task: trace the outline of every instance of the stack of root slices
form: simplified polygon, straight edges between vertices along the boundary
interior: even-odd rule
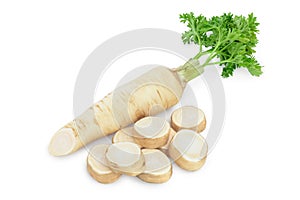
[[[171,126],[164,118],[154,117],[145,117],[136,122],[133,126],[122,129],[115,133],[111,145],[105,144],[100,144],[93,147],[90,151],[87,160],[87,169],[91,176],[100,183],[111,183],[117,181],[121,175],[135,176],[146,182],[153,183],[163,183],[169,180],[172,175],[172,160],[181,168],[190,171],[199,170],[204,164],[206,160],[208,150],[208,146],[205,140],[199,133],[205,129],[206,125],[206,119],[203,111],[198,108],[191,106],[185,106],[173,111],[171,118]]]

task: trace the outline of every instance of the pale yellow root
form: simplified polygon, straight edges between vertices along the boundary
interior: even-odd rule
[[[176,104],[181,98],[185,84],[178,76],[176,72],[164,67],[157,67],[147,72],[136,79],[118,88],[103,99],[92,106],[81,115],[66,125],[55,134],[50,142],[49,149],[50,154],[57,156],[67,155],[77,150],[87,144],[97,139],[112,133],[146,116],[162,111],[162,109],[156,109],[157,107],[166,109]]]
[[[167,155],[168,155],[168,149],[171,142],[176,133],[171,127],[169,134],[168,140],[166,144],[158,149],[162,150],[161,151]]]
[[[105,155],[109,168],[116,172],[124,174],[131,176],[136,176],[140,174],[144,171],[145,165],[145,160],[140,148],[137,144],[129,142],[120,142],[110,145],[108,148]]]
[[[97,181],[101,183],[110,183],[114,182],[120,178],[121,174],[119,173],[113,172],[108,166],[108,165],[105,158],[105,154],[109,145],[105,144],[101,144],[93,147],[90,151],[87,160],[87,169],[91,176]]]
[[[208,146],[204,138],[199,134],[191,130],[182,129],[174,136],[169,146],[168,153],[169,151],[169,156],[175,161],[178,166],[186,170],[192,171],[200,169],[204,164],[206,160],[208,150]]]
[[[153,183],[163,183],[167,181],[171,178],[172,174],[172,167],[171,163],[169,159],[164,153],[159,150],[155,149],[142,149],[143,154],[145,158],[145,169],[142,174],[138,175],[139,176],[137,177],[146,182]]]
[[[197,132],[201,132],[205,129],[206,125],[206,120],[204,112],[200,109],[192,106],[185,106],[180,108],[179,108],[172,113],[171,120],[171,124],[172,128],[176,131],[178,131],[182,129],[188,129],[193,130]]]

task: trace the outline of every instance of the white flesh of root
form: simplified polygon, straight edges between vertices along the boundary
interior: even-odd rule
[[[131,176],[136,176],[143,172],[145,165],[144,167],[145,162],[144,157],[139,146],[137,144],[129,142],[118,142],[120,143],[115,143],[110,145],[107,150],[106,153],[106,159],[110,168],[114,171]]]
[[[72,129],[70,128],[62,128],[53,136],[49,145],[48,150],[51,155],[66,155],[72,152],[72,149],[74,149],[76,144],[76,137],[75,137]]]
[[[138,175],[139,176],[137,177],[146,182],[153,183],[163,183],[169,180],[172,174],[172,167],[171,163],[169,159],[164,153],[159,150],[155,149],[142,149],[142,152],[145,158],[145,169],[142,174]]]
[[[163,146],[166,145],[169,137],[170,130],[170,126],[168,122],[165,119],[157,117],[146,117],[141,119],[134,124],[134,132],[135,130],[134,138],[137,143],[138,144],[145,148],[158,148]]]
[[[119,179],[119,178],[121,174],[119,173],[113,172],[107,165],[106,159],[105,158],[105,154],[109,145],[105,144],[101,144],[93,147],[90,151],[87,160],[87,169],[91,176],[97,181],[101,183],[110,183],[114,182]]]
[[[182,129],[188,129],[193,130],[197,132],[201,132],[205,129],[206,125],[206,120],[204,112],[200,109],[192,106],[184,106],[174,111],[171,117],[171,124],[172,128],[176,131],[178,131]]]
[[[170,157],[175,161],[178,166],[186,170],[192,171],[200,169],[204,164],[205,162],[208,150],[208,146],[204,138],[199,134],[191,130],[182,129],[174,136],[169,146],[169,150],[168,151]]]

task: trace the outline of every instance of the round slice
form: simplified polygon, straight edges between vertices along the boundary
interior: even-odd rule
[[[137,177],[146,182],[153,183],[163,183],[169,180],[172,174],[172,167],[171,163],[169,159],[164,153],[159,150],[155,149],[142,149],[142,152],[145,158],[145,169],[142,174],[138,175],[139,176]]]
[[[168,153],[171,158],[175,161],[178,166],[186,170],[192,171],[200,169],[204,164],[206,159],[208,150],[208,146],[204,138],[199,134],[191,130],[188,130],[184,129],[177,132],[177,133],[173,138],[169,146]]]
[[[51,154],[55,156],[61,156],[66,155],[72,152],[72,150],[75,146],[76,142],[75,143],[76,139],[74,136],[74,133],[72,129],[70,128],[62,128],[55,134],[51,140],[48,150],[50,153]]]
[[[133,137],[132,136],[132,135],[134,131],[133,127],[127,127],[125,128],[120,130],[116,132],[112,139],[112,143],[125,142],[130,142],[135,143],[135,141]]]
[[[119,173],[113,172],[107,165],[105,157],[105,154],[109,145],[105,144],[101,144],[93,147],[90,151],[87,160],[87,169],[91,176],[96,180],[101,183],[110,183],[114,182],[119,179],[119,178],[121,174]]]
[[[135,130],[134,138],[137,143],[138,144],[142,147],[147,148],[158,148],[164,146],[167,142],[169,137],[170,127],[169,123],[164,119],[158,117],[154,117],[150,116],[152,117],[146,117],[141,119],[134,124],[134,132]]]
[[[205,129],[206,125],[206,120],[204,112],[200,109],[192,106],[185,106],[175,110],[172,114],[171,119],[171,124],[172,128],[176,131],[178,131],[182,129],[188,129],[196,131],[197,133],[201,132]]]
[[[144,167],[145,162],[144,157],[141,151],[140,146],[134,143],[128,142],[118,142],[120,143],[115,143],[111,145],[107,148],[106,155],[106,159],[110,168],[114,171],[132,176],[134,176],[138,175],[143,172],[145,165]]]
[[[175,135],[176,133],[171,127],[169,134],[168,140],[166,144],[163,146],[159,148],[162,152],[168,155],[168,150],[170,143]]]

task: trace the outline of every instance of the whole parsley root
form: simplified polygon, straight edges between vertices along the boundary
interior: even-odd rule
[[[218,65],[223,68],[222,77],[227,77],[232,76],[235,69],[242,67],[247,68],[251,75],[258,76],[262,74],[262,66],[258,63],[253,54],[255,52],[254,48],[258,42],[257,35],[258,31],[257,27],[259,24],[253,14],[246,16],[236,16],[230,13],[207,18],[202,15],[196,16],[192,13],[180,14],[180,21],[187,24],[188,30],[182,34],[183,43],[194,43],[199,45],[199,52],[185,64],[175,69],[159,66],[149,71],[132,81],[116,89],[101,100],[90,107],[82,114],[59,130],[53,137],[49,146],[49,151],[52,155],[57,156],[67,155],[77,150],[90,142],[119,130],[140,119],[151,114],[156,114],[178,103],[182,95],[187,82],[201,75],[204,71],[205,67],[212,65]],[[201,57],[206,58],[203,63],[198,62]]]

